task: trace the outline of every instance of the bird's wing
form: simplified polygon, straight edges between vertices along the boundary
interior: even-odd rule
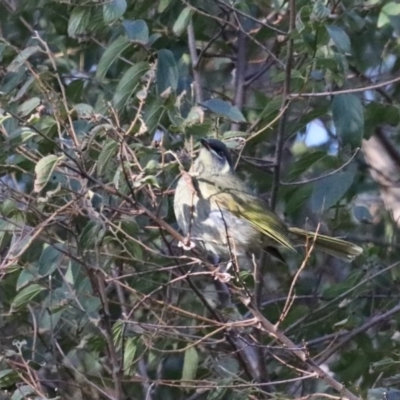
[[[232,182],[225,182],[230,178],[222,177],[226,181],[220,185],[218,179],[213,179],[213,182],[200,178],[199,180],[202,195],[207,198],[219,208],[230,212],[237,217],[245,220],[250,223],[253,227],[266,236],[272,239],[284,247],[296,251],[291,243],[288,230],[285,224],[277,215],[267,208],[266,204],[256,196],[239,189],[235,189],[236,185]]]

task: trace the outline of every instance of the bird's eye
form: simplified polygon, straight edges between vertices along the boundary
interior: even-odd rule
[[[224,157],[224,154],[222,150],[218,150],[217,153],[220,157]]]

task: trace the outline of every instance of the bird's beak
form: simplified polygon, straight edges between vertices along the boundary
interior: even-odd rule
[[[208,150],[210,150],[210,147],[207,139],[205,138],[201,138],[200,141],[201,145],[207,149]]]

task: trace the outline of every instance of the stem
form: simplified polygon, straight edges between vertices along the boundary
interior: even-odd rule
[[[282,154],[285,137],[284,133],[286,124],[289,101],[292,63],[293,47],[293,39],[288,39],[287,58],[285,70],[285,75],[283,91],[283,97],[281,107],[282,116],[279,123],[276,146],[275,157],[275,164],[276,164],[273,177],[273,183],[271,193],[270,207],[274,211],[276,204],[279,187],[281,171]],[[289,32],[292,32],[295,28],[295,14],[296,16],[295,0],[289,0],[289,17],[290,19]]]

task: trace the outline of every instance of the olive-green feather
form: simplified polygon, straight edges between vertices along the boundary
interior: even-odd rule
[[[315,242],[315,247],[320,250],[326,253],[336,257],[344,261],[349,262],[359,255],[363,252],[362,248],[354,244],[344,240],[338,238],[330,237],[325,235],[317,234]],[[311,232],[298,228],[293,227],[289,227],[288,230],[292,234],[293,240],[299,243],[303,244],[309,242],[310,244],[314,241],[315,233]]]
[[[288,230],[286,224],[275,215],[272,211],[268,210],[267,205],[257,197],[248,193],[234,188],[236,187],[234,179],[229,180],[229,183],[225,182],[223,186],[220,182],[218,178],[214,177],[215,182],[211,183],[210,181],[203,178],[199,179],[203,196],[210,199],[210,201],[222,209],[230,212],[236,216],[245,220],[261,233],[275,241],[279,244],[291,250],[295,251],[290,239]]]
[[[213,176],[213,181],[205,178],[199,178],[198,181],[201,187],[201,193],[203,197],[208,199],[219,208],[230,212],[236,216],[245,220],[261,233],[286,248],[295,251],[292,242],[304,245],[308,242],[311,244],[315,237],[315,233],[298,228],[292,227],[288,227],[275,213],[268,209],[268,206],[259,198],[247,192],[243,191],[237,181],[238,178],[234,176]],[[317,234],[315,241],[315,247],[320,250],[326,253],[334,256],[344,261],[349,262],[362,253],[363,249],[354,244],[338,238]]]

